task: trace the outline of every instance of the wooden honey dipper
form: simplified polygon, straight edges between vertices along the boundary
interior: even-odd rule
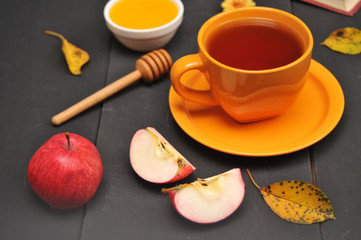
[[[161,76],[169,71],[173,63],[171,58],[167,51],[163,49],[159,49],[148,53],[144,55],[136,61],[135,66],[136,70],[110,84],[70,107],[56,115],[52,117],[51,121],[53,125],[59,125],[63,123],[89,108],[111,96],[132,83],[142,78],[143,82],[150,83],[160,78]]]

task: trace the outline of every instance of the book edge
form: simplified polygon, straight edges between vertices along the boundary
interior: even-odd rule
[[[329,10],[335,12],[346,15],[351,16],[352,16],[360,9],[361,5],[361,1],[360,1],[349,11],[347,11],[343,10],[328,6],[328,5],[321,3],[318,2],[313,0],[302,0],[302,1],[318,6]]]

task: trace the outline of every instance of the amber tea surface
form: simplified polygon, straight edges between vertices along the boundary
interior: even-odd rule
[[[277,23],[260,20],[248,20],[250,21],[233,22],[220,26],[210,34],[207,49],[208,53],[219,62],[234,68],[246,70],[265,70],[280,67],[288,64],[296,60],[303,54],[304,50],[303,43],[293,30]]]

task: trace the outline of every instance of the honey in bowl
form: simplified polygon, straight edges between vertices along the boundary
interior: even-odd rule
[[[149,29],[159,27],[166,24],[176,18],[178,13],[178,9],[175,3],[170,0],[121,0],[113,5],[110,11],[109,15],[111,20],[116,24],[122,27],[132,29]]]

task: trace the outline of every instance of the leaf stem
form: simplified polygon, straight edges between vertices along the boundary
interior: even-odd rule
[[[64,36],[58,33],[52,31],[46,30],[43,32],[46,34],[55,36],[59,38],[64,41],[65,40]]]
[[[312,159],[311,162],[311,167],[313,180],[313,184],[316,188],[317,187],[316,183],[316,179],[314,167],[314,163]]]
[[[254,185],[260,190],[262,189],[257,185],[252,176],[249,170],[247,169],[246,169],[249,176]]]

